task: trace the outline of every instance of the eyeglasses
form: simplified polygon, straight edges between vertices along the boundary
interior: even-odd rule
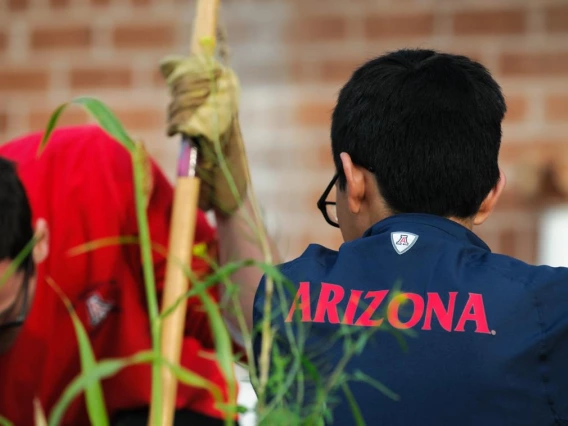
[[[334,201],[326,201],[329,195],[338,178],[338,174],[335,174],[331,181],[317,202],[317,206],[327,223],[334,227],[339,227],[337,215],[336,202]]]
[[[29,308],[28,293],[30,281],[32,277],[34,269],[33,261],[29,259],[25,270],[22,284],[18,295],[10,307],[0,313],[0,318],[9,318],[14,309],[19,305],[21,305],[20,312],[16,318],[4,323],[0,323],[0,332],[2,332],[17,327],[21,326],[24,322],[27,316]]]

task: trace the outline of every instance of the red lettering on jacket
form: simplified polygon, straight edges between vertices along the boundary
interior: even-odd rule
[[[364,299],[373,298],[372,302],[370,303],[368,307],[358,319],[355,325],[362,326],[379,326],[383,323],[383,318],[375,320],[371,320],[371,318],[390,290],[382,290],[380,291],[368,291]]]
[[[389,323],[395,328],[400,329],[408,329],[414,327],[420,320],[424,311],[424,301],[420,295],[412,293],[404,293],[394,297],[392,301],[389,304],[387,310],[387,315]],[[412,317],[405,323],[401,322],[399,318],[399,309],[402,304],[408,301],[412,301],[413,305]]]
[[[458,293],[456,292],[450,292],[447,311],[445,308],[439,294],[430,291],[427,295],[427,303],[424,324],[422,330],[431,330],[432,311],[434,312],[442,328],[449,332],[452,332],[452,324],[456,297]]]
[[[466,321],[474,321],[476,324],[476,333],[490,333],[487,322],[482,294],[469,293],[469,298],[454,331],[463,332]]]
[[[310,286],[310,282],[301,282],[285,322],[291,322],[294,313],[298,304],[302,312],[302,322],[312,322],[311,315]]]
[[[363,291],[357,290],[351,290],[349,299],[347,303],[347,307],[345,313],[342,323],[344,324],[353,325],[354,316],[359,306],[359,302]]]
[[[421,294],[411,293],[402,293],[391,299],[386,307],[386,317],[391,326],[398,329],[407,329],[415,327],[424,319],[421,330],[432,330],[432,318],[436,317],[441,327],[448,332],[464,332],[466,323],[470,321],[475,323],[475,333],[490,334],[496,333],[489,330],[482,294],[468,293],[468,299],[463,310],[459,315],[458,323],[453,327],[454,319],[458,314],[455,309],[458,292],[448,292],[448,303],[446,308],[438,292],[427,292],[425,301]],[[385,318],[372,318],[388,295],[389,290],[364,291],[351,289],[342,320],[339,320],[338,305],[344,300],[345,290],[342,286],[328,283],[322,283],[315,314],[312,321],[311,310],[310,287],[309,282],[301,282],[285,321],[290,322],[295,311],[299,307],[301,311],[302,322],[326,322],[326,316],[329,323],[371,327],[381,326]],[[360,306],[361,299],[372,299],[367,307]],[[403,312],[409,312],[410,318],[404,322],[400,318]],[[354,322],[357,312],[363,310],[358,319]],[[408,301],[412,302],[406,311]]]
[[[339,323],[339,319],[337,309],[337,304],[343,299],[344,293],[343,287],[334,284],[322,283],[315,315],[313,322],[324,322],[324,319],[326,312],[330,323]]]

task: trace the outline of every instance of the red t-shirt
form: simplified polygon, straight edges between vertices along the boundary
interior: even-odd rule
[[[47,415],[60,397],[64,389],[80,372],[79,352],[71,319],[63,303],[46,281],[46,277],[51,277],[72,302],[89,335],[97,359],[128,356],[151,347],[151,340],[139,250],[138,245],[114,245],[70,257],[69,250],[90,241],[110,237],[137,235],[131,158],[127,150],[95,125],[57,129],[43,154],[37,159],[36,153],[42,133],[30,135],[0,146],[0,156],[15,161],[30,201],[34,220],[44,217],[50,228],[50,252],[46,261],[39,265],[37,289],[31,310],[14,347],[0,358],[0,413],[17,425],[33,425],[33,398],[38,397]],[[188,301],[186,334],[182,350],[182,364],[226,389],[226,384],[217,362],[213,360],[214,350],[206,313],[196,297]],[[146,364],[126,368],[117,375],[102,382],[109,415],[123,409],[149,406],[151,386],[150,366]],[[153,186],[148,211],[152,241],[163,246],[167,245],[173,189],[161,171],[152,163]],[[211,395],[206,391],[179,384],[177,406],[220,417]],[[64,425],[89,424],[82,394],[68,410]],[[202,211],[198,213],[195,241],[209,243],[214,247],[215,231],[208,223]],[[162,255],[154,253],[158,292],[164,279],[165,261]],[[203,260],[194,259],[192,267],[197,271],[207,271],[208,267]]]

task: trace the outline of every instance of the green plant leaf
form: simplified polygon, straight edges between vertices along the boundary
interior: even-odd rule
[[[129,363],[125,360],[105,360],[100,362],[93,368],[86,372],[83,372],[70,383],[65,389],[50,413],[48,426],[58,426],[63,418],[64,414],[68,407],[73,401],[85,388],[98,380],[113,376]]]
[[[49,120],[45,130],[41,141],[39,145],[37,154],[39,156],[45,147],[60,117],[63,112],[69,105],[69,103],[66,103],[59,106],[52,114]]]
[[[353,417],[357,426],[365,426],[366,424],[364,420],[359,407],[354,397],[347,384],[347,383],[343,382],[341,387],[345,395],[350,407],[353,414]]]
[[[80,105],[86,109],[90,115],[94,117],[100,127],[102,128],[118,142],[131,152],[134,150],[135,146],[134,142],[129,136],[120,122],[107,106],[96,98],[86,97],[80,97],[74,99],[70,102],[62,105],[57,108],[50,118],[42,139],[38,148],[38,154],[40,154],[46,146],[59,118],[65,109],[70,105],[75,104]]]
[[[378,390],[386,396],[396,401],[400,401],[400,396],[393,392],[384,385],[378,381],[367,375],[359,370],[358,370],[353,373],[352,380],[363,382],[368,384]]]
[[[80,358],[82,371],[89,373],[95,369],[97,364],[95,358],[89,338],[86,331],[76,313],[70,301],[53,279],[47,276],[46,280],[50,286],[54,289],[64,303],[71,317],[75,331],[79,347]],[[109,422],[100,381],[95,379],[85,387],[85,394],[87,410],[92,426],[108,426]]]
[[[25,259],[32,251],[34,247],[37,242],[37,240],[34,236],[24,247],[12,261],[4,273],[0,277],[0,289],[4,285],[9,278],[16,272]]]
[[[14,426],[12,422],[11,422],[6,418],[2,416],[0,416],[0,426]]]
[[[110,359],[102,360],[87,371],[82,371],[65,389],[50,413],[49,422],[49,426],[58,426],[63,418],[64,414],[69,406],[73,401],[83,390],[102,379],[113,376],[125,367],[136,364],[155,362],[157,364],[163,364],[170,368],[179,381],[189,386],[201,388],[209,390],[212,394],[216,401],[222,402],[222,393],[218,386],[212,382],[182,367],[172,364],[160,359],[156,359],[154,352],[150,351],[144,351],[138,353],[131,357],[118,359]]]
[[[115,245],[140,245],[140,239],[136,236],[117,236],[115,237],[109,237],[93,240],[83,244],[74,247],[68,250],[67,255],[71,257],[83,254],[88,252]],[[152,249],[157,253],[167,256],[167,249],[162,245],[158,243],[151,243]]]
[[[209,317],[217,356],[219,364],[222,370],[229,388],[229,400],[236,398],[236,380],[234,372],[232,342],[225,324],[218,306],[208,294],[204,292],[200,296],[205,309]]]
[[[47,422],[44,411],[38,398],[36,397],[33,402],[34,412],[34,426],[47,426]]]

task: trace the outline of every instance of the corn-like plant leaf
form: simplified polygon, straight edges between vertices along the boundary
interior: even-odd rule
[[[0,288],[4,285],[9,278],[14,274],[23,262],[27,256],[31,253],[34,247],[37,242],[37,240],[34,236],[24,247],[12,261],[4,273],[0,277]]]
[[[204,292],[201,295],[201,299],[210,321],[216,352],[218,356],[218,361],[223,372],[229,388],[230,401],[236,398],[236,381],[234,371],[231,339],[221,314],[218,306],[208,294]]]
[[[176,364],[173,364],[164,360],[164,364],[169,368],[179,381],[186,385],[199,388],[206,389],[213,395],[214,399],[220,403],[222,402],[223,398],[220,388],[212,382],[201,376],[187,369]]]
[[[131,150],[131,154],[133,165],[133,172],[136,216],[140,241],[140,250],[145,291],[149,315],[153,350],[157,357],[160,353],[160,325],[159,310],[156,292],[155,274],[152,255],[150,228],[146,211],[148,198],[147,189],[148,181],[146,177],[147,167],[145,152],[141,143],[135,143]],[[158,424],[162,414],[162,387],[160,366],[156,363],[152,363],[151,409],[152,415],[151,424]]]
[[[342,385],[342,389],[345,395],[351,409],[356,426],[365,426],[366,424],[364,420],[359,407],[354,397],[347,384],[345,381]]]
[[[68,250],[67,255],[71,257],[83,254],[88,252],[115,245],[136,245],[140,244],[140,239],[136,236],[117,236],[115,237],[110,237],[93,240],[83,244],[74,247]],[[156,243],[151,244],[153,250],[157,253],[167,256],[167,250],[163,245]]]
[[[363,382],[368,384],[378,390],[386,396],[396,401],[400,399],[399,395],[398,395],[389,389],[384,385],[378,381],[358,370],[353,373],[352,380]]]
[[[192,286],[185,294],[181,296],[169,307],[163,311],[160,315],[162,319],[168,316],[179,306],[181,302],[188,298],[201,294],[207,290],[208,288],[218,284],[243,267],[253,264],[251,261],[240,261],[238,262],[229,263],[220,267],[212,274],[208,275],[206,279],[200,282],[196,280],[192,280]],[[192,271],[186,270],[187,276]]]
[[[60,116],[67,107],[72,104],[77,104],[83,106],[95,119],[99,125],[103,129],[128,150],[131,152],[134,150],[135,145],[131,138],[130,138],[120,122],[107,106],[97,99],[89,97],[80,97],[58,107],[50,118],[38,149],[38,154],[41,153],[47,144]]]
[[[0,426],[14,426],[12,422],[9,421],[9,420],[2,416],[0,416]]]
[[[63,418],[64,414],[69,406],[78,395],[87,387],[98,380],[112,376],[118,372],[128,364],[127,360],[117,359],[100,361],[96,366],[87,372],[83,372],[77,377],[67,386],[50,413],[48,426],[58,426]]]
[[[203,388],[209,390],[216,401],[222,401],[222,393],[218,386],[212,382],[184,368],[156,358],[155,354],[151,351],[144,351],[138,353],[131,357],[118,359],[110,359],[102,360],[88,371],[84,371],[73,380],[65,389],[50,413],[48,426],[55,426],[59,425],[68,407],[73,401],[82,391],[93,383],[114,375],[120,372],[124,368],[130,365],[155,362],[157,364],[163,363],[166,367],[170,368],[179,381],[187,385],[194,387]]]
[[[48,276],[46,280],[50,286],[54,289],[64,303],[71,317],[75,331],[79,347],[81,366],[83,372],[90,373],[96,366],[96,362],[90,341],[86,331],[76,313],[70,301],[56,283]],[[87,410],[92,426],[108,426],[109,422],[104,400],[101,384],[99,380],[95,380],[85,387],[85,394]]]
[[[33,404],[34,410],[34,426],[48,426],[44,411],[38,398],[34,398]]]

